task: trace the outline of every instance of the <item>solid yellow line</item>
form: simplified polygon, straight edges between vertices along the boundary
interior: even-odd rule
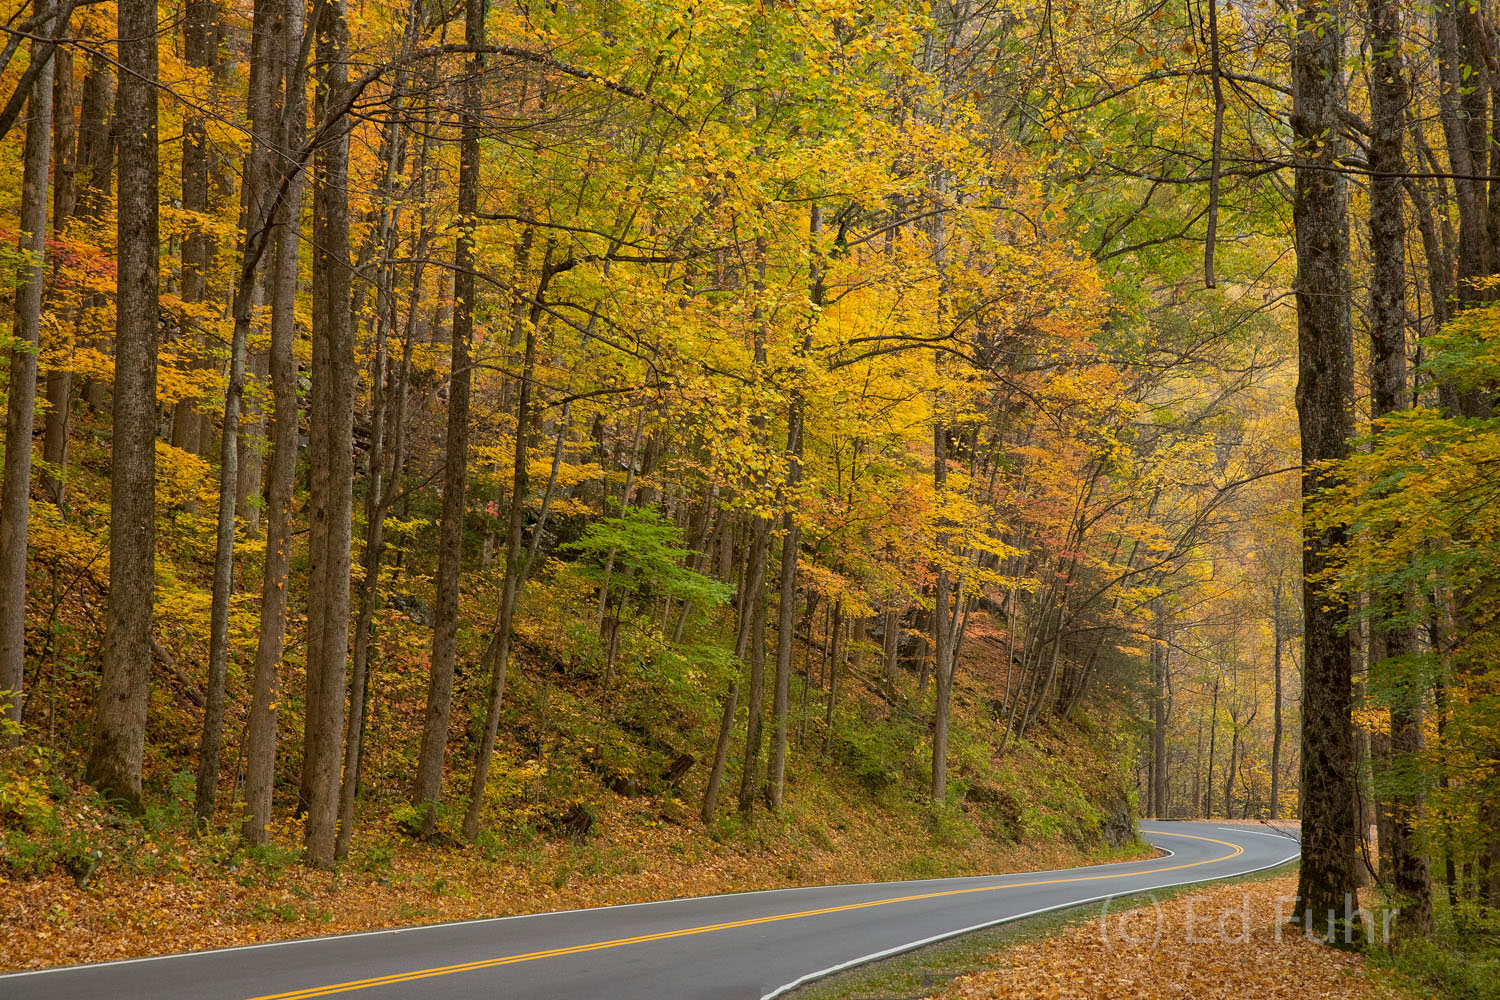
[[[307,1000],[311,998],[508,965],[738,928],[914,901],[1015,888],[1131,877],[1185,869],[1226,860],[1243,854],[1243,848],[1229,842],[1201,836],[1173,833],[1159,833],[1163,835],[1205,841],[1232,848],[1232,852],[1221,857],[1149,870],[991,885],[911,895],[680,929],[652,934],[557,948],[335,984],[258,997],[250,1000]]]

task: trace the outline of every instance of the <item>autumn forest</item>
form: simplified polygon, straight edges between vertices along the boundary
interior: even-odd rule
[[[0,389],[6,400],[0,527],[0,912],[2,969],[439,919],[790,884],[932,877],[1142,856],[1137,819],[1283,820],[1300,829],[1299,910],[1344,935],[1353,892],[1392,908],[1396,949],[1492,947],[1500,911],[1500,301],[1500,11],[1487,0],[935,0],[612,0],[606,3],[401,0],[8,0],[0,6]],[[53,952],[43,926],[88,930]]]

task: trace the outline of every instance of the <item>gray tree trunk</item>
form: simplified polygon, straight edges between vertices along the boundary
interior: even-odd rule
[[[424,724],[412,798],[422,812],[421,831],[424,836],[432,833],[442,785],[451,710],[466,505],[466,480],[475,284],[474,229],[477,209],[480,162],[479,135],[484,56],[473,54],[463,83],[465,114],[461,137],[457,201],[459,225],[455,248],[454,309],[451,330],[451,357],[441,520],[439,536],[432,653]],[[466,0],[465,42],[472,47],[484,45],[484,0]]]
[[[53,62],[47,62],[36,75],[27,102],[28,121],[23,154],[23,173],[20,212],[20,247],[28,257],[19,267],[14,326],[15,345],[10,352],[3,483],[0,487],[0,715],[19,722],[22,707],[25,654],[26,572],[34,418],[43,288],[46,276],[47,203],[52,134]],[[43,41],[31,41],[32,59],[38,58]],[[48,8],[39,3],[39,14]]]
[[[492,669],[487,693],[485,727],[475,764],[463,826],[464,838],[472,840],[477,836],[485,789],[498,734],[499,718],[505,691],[515,611],[529,563],[521,544],[525,498],[529,490],[526,440],[529,433],[532,383],[536,351],[536,331],[533,323],[526,330],[522,383],[518,393],[512,493],[508,510],[505,572],[492,646]],[[469,0],[471,11],[479,0]]]
[[[303,767],[308,804],[305,843],[308,863],[327,868],[334,862],[349,639],[353,466],[353,419],[357,370],[354,355],[354,326],[349,304],[351,284],[348,202],[349,131],[348,120],[336,120],[346,100],[348,34],[344,0],[329,0],[317,26],[321,90],[326,94],[320,128],[327,130],[317,153],[316,198],[318,228],[314,257],[314,311],[313,398],[322,403],[323,430],[322,469],[312,478],[312,515],[322,520],[321,530],[313,537],[309,563],[320,570],[320,586],[308,595],[320,608],[318,628],[309,630],[309,679],[316,677],[307,708],[312,724]]]
[[[1292,63],[1295,176],[1293,211],[1298,267],[1294,288],[1298,313],[1299,379],[1296,396],[1301,433],[1304,502],[1323,485],[1325,476],[1312,468],[1317,463],[1346,458],[1351,427],[1352,337],[1350,302],[1347,184],[1338,167],[1345,107],[1344,32],[1337,7],[1326,0],[1301,0],[1298,6]],[[1348,617],[1347,606],[1320,583],[1305,582],[1301,781],[1302,851],[1296,915],[1316,928],[1342,936],[1348,917],[1344,910],[1355,889],[1354,743],[1351,720],[1352,662],[1349,639],[1341,630]],[[1342,529],[1304,531],[1303,580],[1315,579],[1326,566],[1326,553],[1346,539]]]
[[[1405,227],[1402,175],[1406,170],[1403,150],[1404,116],[1409,97],[1403,64],[1400,0],[1369,0],[1371,133],[1369,147],[1370,252],[1371,417],[1375,419],[1407,407]],[[1401,900],[1394,928],[1400,936],[1424,936],[1432,930],[1430,862],[1418,847],[1416,828],[1426,805],[1420,787],[1399,787],[1388,792],[1389,818],[1381,851],[1391,859],[1392,887]],[[1410,668],[1399,662],[1395,668],[1403,682],[1397,684],[1390,714],[1390,752],[1396,762],[1413,761],[1422,748],[1422,685],[1410,679]],[[1386,656],[1396,660],[1418,652],[1416,628],[1409,620],[1386,625],[1375,619]],[[1403,620],[1412,609],[1404,591],[1386,598]]]
[[[292,523],[292,501],[300,431],[295,344],[295,306],[304,181],[301,171],[285,182],[285,192],[277,212],[276,245],[270,280],[271,326],[269,369],[272,409],[266,489],[266,544],[261,593],[261,611],[252,684],[252,702],[247,725],[245,798],[247,805],[240,836],[249,844],[265,844],[272,805],[281,663],[284,651]],[[305,118],[304,78],[295,70],[296,48],[303,31],[302,0],[258,0],[254,15],[252,47],[264,46],[264,56],[291,85],[284,87],[283,125],[274,137],[284,157],[301,142]]]
[[[189,103],[185,106],[181,160],[182,208],[205,217],[209,208],[209,155],[204,113]],[[218,10],[213,0],[186,0],[183,19],[183,53],[187,66],[203,69],[214,69],[218,60]],[[181,299],[190,308],[207,300],[207,279],[214,251],[214,243],[201,218],[193,220],[181,243]],[[209,448],[207,422],[196,410],[194,397],[187,397],[175,404],[172,425],[172,445],[201,454]],[[204,344],[200,343],[195,319],[185,318],[179,332],[179,355],[194,354],[193,368],[207,367],[202,356]]]
[[[378,287],[375,323],[376,342],[372,376],[371,435],[368,449],[364,570],[359,596],[340,797],[340,820],[335,852],[338,860],[346,858],[352,837],[355,808],[362,768],[373,616],[384,549],[384,521],[390,506],[392,488],[398,488],[405,461],[405,406],[412,351],[412,328],[420,293],[423,265],[418,263],[412,279],[412,302],[400,363],[387,383],[387,331],[395,331],[394,266],[382,266]],[[387,259],[393,258],[399,225],[399,210],[392,207],[394,178],[404,144],[398,124],[393,120],[386,134],[379,225],[381,249]],[[387,430],[390,429],[391,474],[388,480],[384,473]],[[418,238],[418,260],[425,254],[425,223]],[[417,175],[425,178],[425,144],[417,165]],[[407,75],[398,76],[397,92],[409,85]],[[408,50],[413,36],[409,30],[405,46]]]
[[[116,109],[119,148],[118,243],[118,284],[111,472],[110,577],[100,687],[96,702],[87,777],[97,787],[134,810],[140,810],[141,776],[151,666],[155,530],[154,501],[159,254],[158,205],[157,12],[154,0],[120,0],[116,31],[132,43],[119,48],[120,77]]]
[[[69,214],[81,220],[96,221],[113,185],[114,143],[109,120],[112,101],[112,73],[110,64],[102,52],[92,55],[83,83],[77,134],[77,152],[74,176],[79,179],[77,198]],[[61,506],[65,497],[65,473],[68,457],[71,412],[74,399],[74,378],[70,367],[65,364],[45,378],[48,407],[44,420],[43,457],[51,470],[44,477],[44,484],[54,503]],[[77,309],[74,338],[81,338],[83,324],[90,311],[98,307],[96,297],[87,295]],[[53,225],[61,224],[61,216]]]
[[[60,46],[54,56],[52,153],[53,157],[53,209],[52,232],[59,237],[63,234],[77,207],[77,119],[75,115],[76,94],[73,53]],[[62,473],[67,457],[68,410],[71,404],[71,373],[66,363],[42,376],[42,387],[49,407],[44,418],[43,458],[47,465],[41,475],[44,492],[60,508],[63,495]],[[52,262],[52,272],[56,275],[59,263],[56,258]]]
[[[1282,653],[1283,643],[1281,601],[1281,582],[1279,576],[1273,587],[1273,670],[1274,676],[1273,699],[1273,741],[1271,759],[1270,794],[1270,819],[1279,819],[1282,747],[1283,743],[1283,706],[1282,702],[1283,680],[1283,666]]]
[[[1169,707],[1167,687],[1168,655],[1165,631],[1165,614],[1159,600],[1156,605],[1157,632],[1153,646],[1153,696],[1152,703],[1153,731],[1153,761],[1151,807],[1153,817],[1160,819],[1167,818],[1167,799],[1168,787],[1166,735],[1169,718]]]
[[[225,700],[225,682],[228,658],[228,624],[232,594],[236,519],[239,491],[240,415],[244,384],[246,346],[253,320],[261,262],[273,237],[275,190],[270,186],[271,149],[264,140],[250,144],[245,160],[242,188],[242,240],[238,276],[232,294],[232,334],[229,371],[220,439],[220,484],[217,514],[217,534],[210,630],[209,666],[195,800],[195,817],[200,826],[213,826]],[[274,68],[262,48],[260,60],[252,60],[248,99],[248,116],[253,134],[263,137],[274,134],[276,126],[276,82]],[[217,62],[216,44],[211,46],[213,58],[207,65]],[[214,31],[211,18],[203,30]]]

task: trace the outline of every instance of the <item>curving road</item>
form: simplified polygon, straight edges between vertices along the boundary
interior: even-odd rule
[[[520,1000],[678,1000],[767,1000],[824,975],[971,930],[1111,896],[1241,875],[1296,859],[1298,844],[1263,827],[1153,821],[1140,826],[1144,838],[1172,854],[1152,860],[1050,872],[801,888],[694,898],[365,933],[0,976],[0,998],[63,1000],[305,1000],[343,995],[358,1000]]]

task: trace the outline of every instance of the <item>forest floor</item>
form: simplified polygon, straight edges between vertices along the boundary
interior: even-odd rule
[[[942,809],[926,802],[926,723],[923,715],[858,688],[843,696],[836,729],[826,730],[818,710],[789,764],[786,806],[776,815],[759,806],[751,823],[732,810],[735,788],[726,789],[716,821],[707,828],[695,816],[706,768],[695,766],[681,782],[658,778],[687,747],[703,760],[712,744],[719,707],[711,701],[689,712],[642,679],[605,697],[594,678],[560,675],[547,687],[517,670],[505,731],[509,740],[495,767],[486,828],[474,845],[460,844],[451,812],[440,813],[438,838],[420,843],[406,834],[412,810],[399,794],[381,797],[380,788],[403,788],[413,760],[425,684],[383,692],[384,714],[372,722],[369,782],[350,855],[334,872],[314,872],[301,865],[301,823],[276,820],[270,846],[245,849],[227,820],[213,834],[193,835],[190,727],[181,728],[181,751],[159,762],[141,818],[113,811],[79,781],[76,756],[0,752],[0,970],[28,969],[429,923],[791,886],[1043,870],[1153,856],[1154,849],[1138,842],[1114,849],[1105,845],[1129,813],[1120,735],[1090,718],[1036,729],[1002,755],[988,740],[996,728],[991,693],[1004,682],[1004,645],[979,626],[955,688],[952,766],[956,792]],[[587,818],[582,837],[569,818]]]
[[[760,814],[753,825],[722,819],[712,830],[664,821],[636,800],[623,799],[600,808],[593,833],[584,844],[538,838],[507,844],[503,850],[417,844],[393,830],[372,830],[337,873],[312,872],[299,865],[298,829],[290,824],[278,830],[277,846],[244,852],[223,837],[191,838],[173,823],[142,842],[133,857],[105,860],[83,890],[69,874],[55,870],[35,879],[0,879],[0,970],[102,961],[390,927],[766,888],[1046,869],[1151,856],[1153,849],[1141,844],[1085,851],[1056,840],[1017,844],[962,833],[925,821],[919,810],[851,803],[810,782],[794,806],[779,816]]]
[[[1119,996],[1181,1000],[1225,1000],[1248,997],[1276,1000],[1400,1000],[1424,994],[1411,988],[1410,980],[1368,962],[1364,956],[1315,943],[1284,924],[1297,884],[1295,869],[1283,869],[1222,883],[1185,887],[1148,897],[1081,907],[992,929],[798,991],[798,1000],[1014,1000],[1046,997],[1061,1000]]]

